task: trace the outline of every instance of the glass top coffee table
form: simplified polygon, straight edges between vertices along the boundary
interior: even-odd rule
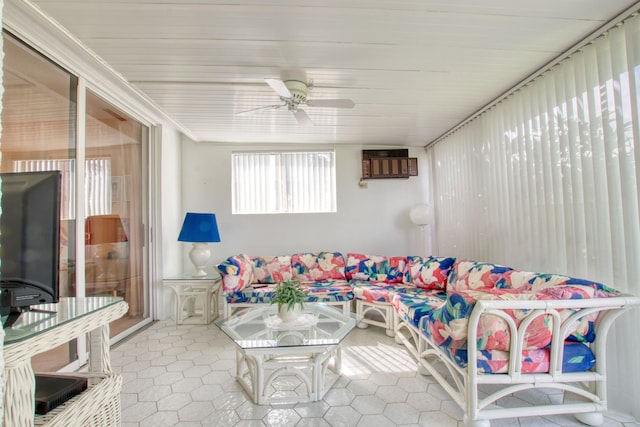
[[[236,378],[255,403],[260,404],[283,403],[321,400],[340,374],[341,360],[341,343],[360,321],[355,314],[344,315],[341,311],[320,303],[307,303],[296,321],[283,323],[277,316],[277,306],[264,304],[238,312],[227,319],[216,322],[217,326],[235,342],[237,351]]]

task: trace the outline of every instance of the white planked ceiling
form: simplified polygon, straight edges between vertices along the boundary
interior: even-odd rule
[[[161,107],[199,141],[246,143],[319,143],[424,146],[636,2],[627,0],[332,0],[110,0],[38,0],[33,2],[67,29]],[[286,108],[260,110],[252,114],[236,115],[241,111],[280,103],[278,96],[264,82],[264,78],[302,77],[314,83],[309,99],[350,98],[357,104],[351,109],[304,107],[315,126],[300,126]]]

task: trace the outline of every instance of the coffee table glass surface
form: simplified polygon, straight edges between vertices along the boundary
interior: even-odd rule
[[[300,316],[296,320],[286,323],[282,322],[277,314],[277,305],[258,304],[254,307],[238,312],[227,319],[215,322],[240,348],[249,349],[288,347],[338,345],[352,331],[359,321],[358,316],[354,314],[345,315],[340,311],[321,303],[305,304]]]

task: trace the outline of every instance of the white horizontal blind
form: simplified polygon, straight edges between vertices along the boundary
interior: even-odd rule
[[[312,152],[245,152],[232,154],[232,214],[312,213],[336,212],[335,151],[314,151]]]
[[[106,158],[86,159],[85,164],[85,212],[86,216],[111,214],[111,160]],[[75,180],[76,168],[75,159],[28,159],[26,160],[14,160],[13,165],[14,172],[26,172],[60,170],[62,175],[61,192],[61,219],[66,220],[75,218],[76,200]]]
[[[433,172],[436,216],[436,243],[439,253],[498,263],[529,270],[567,274],[600,281],[625,292],[640,294],[640,115],[640,22],[636,16],[601,37],[530,84],[428,150]],[[637,355],[640,351],[639,316],[636,309],[623,323],[615,340],[620,349],[609,362],[618,367],[614,406],[639,416],[640,394],[629,386],[640,381],[640,371],[637,367]]]

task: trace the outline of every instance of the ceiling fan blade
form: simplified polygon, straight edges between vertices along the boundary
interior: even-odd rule
[[[292,112],[297,121],[299,125],[306,126],[310,126],[314,125],[310,118],[304,110],[297,109],[297,110]]]
[[[278,79],[270,79],[264,78],[265,82],[280,96],[284,98],[293,98],[291,93],[283,81]]]
[[[277,109],[285,105],[286,104],[275,104],[277,105],[272,105],[260,107],[255,108],[235,113],[235,115],[245,115],[250,114],[257,111],[267,109]]]
[[[310,99],[306,101],[306,105],[313,107],[321,107],[342,108],[353,108],[356,104],[350,99],[322,99],[312,100]]]

